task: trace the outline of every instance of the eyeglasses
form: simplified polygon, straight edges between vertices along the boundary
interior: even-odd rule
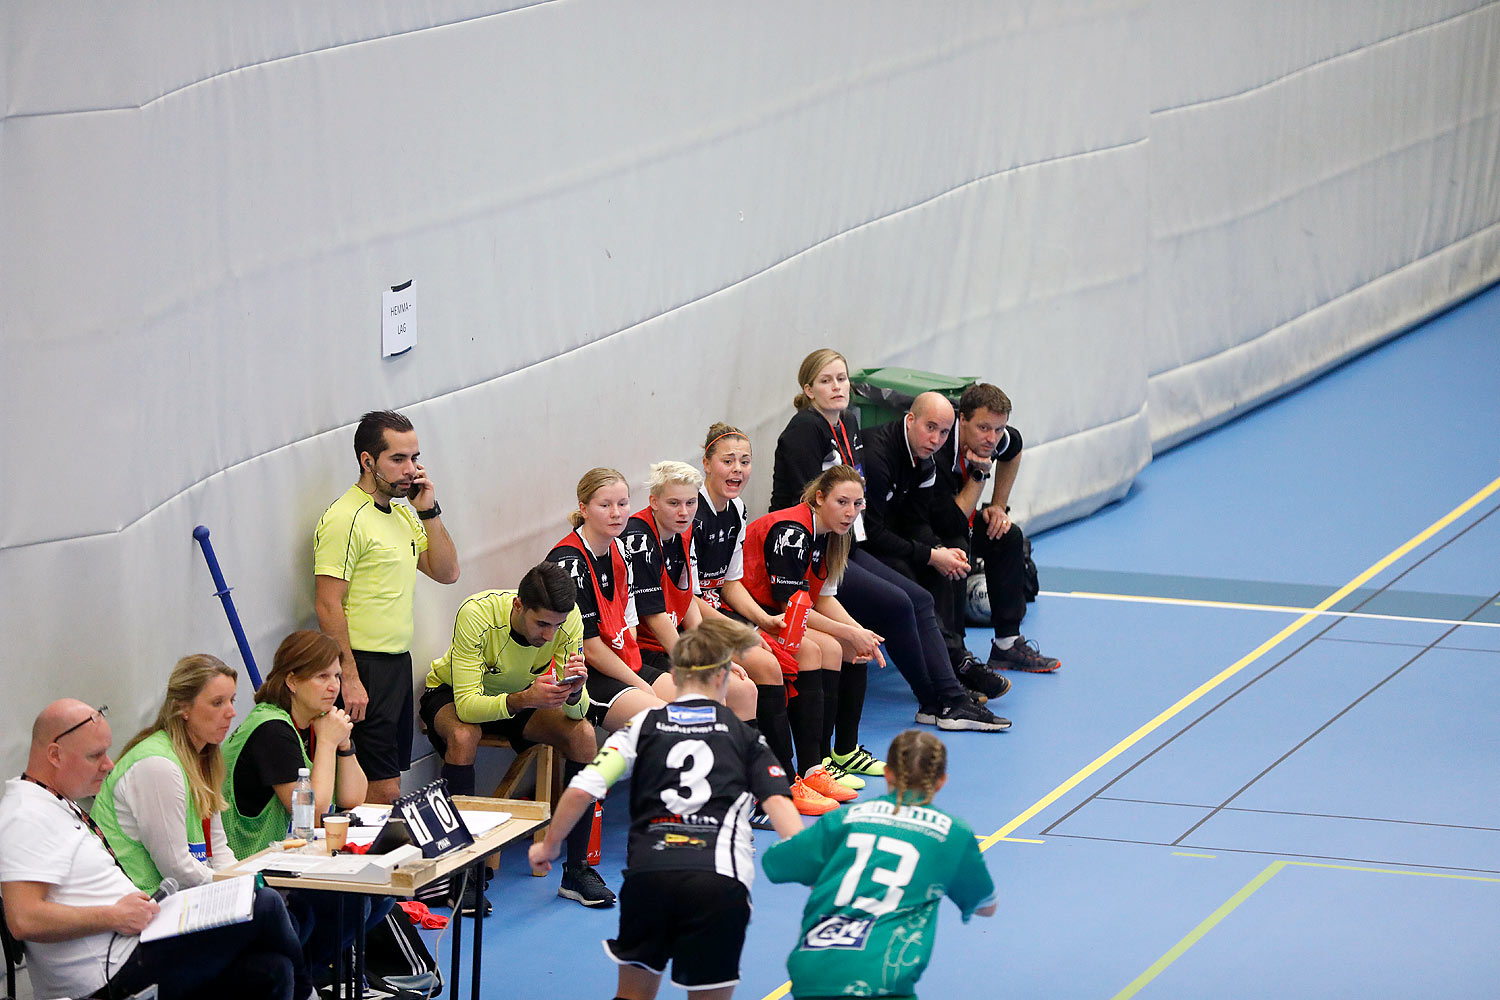
[[[88,717],[58,734],[51,742],[56,743],[66,736],[92,722],[98,720],[102,721],[107,716],[108,710],[108,705],[101,705]]]

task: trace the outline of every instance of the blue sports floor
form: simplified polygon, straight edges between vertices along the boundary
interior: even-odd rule
[[[1016,722],[1008,734],[949,734],[950,782],[937,801],[980,831],[1001,896],[998,917],[962,925],[946,905],[924,997],[1500,997],[1500,626],[1500,329],[1500,289],[1494,289],[1283,399],[1156,459],[1121,503],[1034,540],[1044,590],[1023,628],[1064,665],[1056,675],[1011,675],[1016,687],[994,708]],[[597,943],[616,929],[615,911],[590,912],[555,897],[556,878],[533,879],[519,849],[507,853],[489,893],[496,909],[485,925],[485,997],[612,997],[616,973]],[[737,997],[782,997],[785,955],[794,940],[805,888],[772,885],[759,879]],[[863,733],[874,749],[911,723],[912,700],[894,669],[872,673]],[[626,805],[618,794],[607,802],[604,875],[619,887]],[[987,637],[973,629],[969,645],[982,651]]]

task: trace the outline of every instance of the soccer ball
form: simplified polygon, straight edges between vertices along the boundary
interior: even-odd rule
[[[982,567],[978,567],[968,577],[966,583],[966,608],[968,621],[970,625],[986,626],[991,624],[991,609],[986,580]]]

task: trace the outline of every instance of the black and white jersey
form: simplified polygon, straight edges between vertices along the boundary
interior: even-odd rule
[[[743,530],[748,521],[745,503],[738,497],[730,500],[723,512],[716,512],[706,490],[700,490],[699,503],[695,514],[692,538],[692,559],[701,597],[715,609],[723,606],[720,591],[725,581],[738,580],[743,576]]]
[[[759,733],[736,718],[728,708],[702,695],[686,695],[667,705],[644,710],[609,738],[594,761],[576,776],[571,785],[601,799],[615,780],[630,775],[631,822],[628,843],[627,874],[648,870],[709,870],[751,885],[754,875],[752,830],[748,823],[757,800],[791,793],[787,775]]]

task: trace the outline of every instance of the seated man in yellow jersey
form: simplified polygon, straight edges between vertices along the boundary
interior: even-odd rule
[[[474,758],[482,733],[504,736],[518,753],[533,744],[548,744],[564,755],[568,778],[593,759],[597,749],[593,725],[585,718],[591,705],[584,683],[588,674],[581,651],[584,627],[576,604],[577,590],[569,574],[557,564],[544,562],[527,571],[516,590],[488,590],[472,596],[460,605],[449,650],[432,664],[418,709],[434,746],[444,757],[442,772],[452,794],[473,794],[475,787]],[[568,853],[559,894],[590,906],[608,906],[616,898],[586,859],[591,824],[584,823],[568,841]],[[464,899],[465,910],[477,904],[477,899]]]
[[[400,774],[411,766],[413,673],[411,655],[416,572],[448,585],[459,579],[459,563],[455,547],[442,521],[434,486],[419,458],[417,434],[408,418],[394,411],[373,411],[362,416],[353,437],[360,479],[324,512],[315,530],[315,607],[320,629],[338,641],[341,648],[343,706],[354,724],[354,745],[358,761],[368,780],[367,802],[392,803],[400,793]]]

